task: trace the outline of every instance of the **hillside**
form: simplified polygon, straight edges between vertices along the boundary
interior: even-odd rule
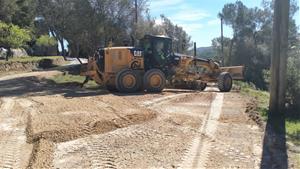
[[[217,55],[217,51],[214,50],[213,47],[209,46],[211,47],[201,47],[197,48],[197,56],[203,58],[212,58],[216,56]],[[191,50],[190,53],[193,54],[193,50]]]

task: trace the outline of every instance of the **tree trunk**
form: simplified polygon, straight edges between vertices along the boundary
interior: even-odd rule
[[[273,44],[271,64],[271,73],[270,96],[270,106],[269,104],[270,112],[269,117],[274,118],[272,117],[280,116],[283,112],[285,108],[286,79],[287,60],[288,44],[288,36],[289,14],[289,0],[276,0],[275,3],[274,24],[273,27]]]
[[[61,46],[62,52],[62,57],[63,55],[65,62],[67,60],[66,57],[65,48],[64,44],[64,40],[62,39],[60,39],[59,42]]]
[[[79,56],[80,54],[80,48],[79,43],[76,43],[76,57],[81,57]]]
[[[229,63],[227,63],[231,65],[232,63],[232,55],[233,45],[235,40],[235,36],[234,36],[231,41],[230,43],[229,54]]]
[[[9,57],[13,56],[12,55],[12,52],[10,47],[7,48],[6,61],[9,61]]]

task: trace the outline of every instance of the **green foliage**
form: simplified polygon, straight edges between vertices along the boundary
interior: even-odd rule
[[[221,61],[222,60],[221,55],[222,57],[222,49],[221,38],[214,38],[212,41],[212,48],[216,51],[215,58],[213,59]],[[231,39],[226,37],[223,38],[224,48],[224,60],[225,66],[232,64],[229,61],[229,57],[230,51],[229,53],[230,48],[228,47],[230,47]]]
[[[7,23],[11,23],[13,18],[13,16],[15,12],[17,9],[16,0],[0,0],[0,20]]]
[[[219,16],[224,18],[224,23],[233,29],[233,39],[224,38],[224,45],[225,65],[229,66],[232,65],[245,65],[245,81],[254,83],[259,89],[267,90],[268,86],[268,79],[266,79],[266,70],[270,69],[271,60],[272,42],[273,5],[273,2],[269,1],[263,1],[263,8],[248,8],[241,1],[237,1],[234,3],[225,4]],[[293,0],[291,0],[291,6],[289,32],[289,41],[290,47],[297,44],[297,28],[293,16],[298,9],[297,3]],[[215,38],[212,43],[213,47],[218,51],[218,55],[221,56],[221,47],[220,38]]]
[[[8,48],[18,48],[26,46],[26,43],[31,40],[31,35],[29,30],[19,28],[18,26],[12,24],[8,24],[1,22],[0,23],[0,46],[2,46]]]
[[[73,75],[68,74],[64,75],[59,75],[55,76],[52,78],[50,78],[56,82],[56,83],[61,84],[74,82],[72,83],[82,83],[85,79],[85,77],[83,76]]]
[[[248,8],[240,1],[236,1],[238,2],[226,4],[223,9],[221,15],[224,19],[225,24],[231,26],[233,30],[233,39],[224,38],[224,45],[225,65],[243,65],[246,67],[245,72],[245,80],[254,83],[259,89],[266,89],[265,81],[263,75],[263,70],[268,68],[270,61],[270,53],[263,53],[266,48],[266,43],[263,36],[257,36],[260,35],[267,35],[265,34],[258,34],[265,29],[269,29],[267,20],[272,20],[272,15],[269,15],[269,13],[261,9],[257,8]],[[220,52],[220,45],[221,47],[220,38],[213,40],[213,46]]]
[[[55,38],[61,43],[64,39],[68,41],[71,55],[86,57],[92,55],[96,48],[107,46],[112,41],[114,46],[119,46],[124,45],[124,41],[130,42],[134,38],[136,43],[140,39],[146,34],[159,34],[163,33],[168,36],[174,39],[177,39],[174,46],[178,47],[179,52],[186,52],[190,45],[190,38],[184,30],[179,26],[173,24],[170,20],[165,17],[162,17],[163,23],[162,25],[156,25],[154,20],[147,11],[147,4],[148,0],[138,0],[138,23],[135,23],[135,16],[133,13],[135,9],[134,1],[130,0],[119,0],[117,1],[101,0],[88,1],[84,0],[58,0],[56,1],[39,1],[38,6],[38,15],[42,17],[38,25],[45,29],[50,31]]]
[[[48,35],[43,35],[39,37],[36,41],[36,45],[46,47],[50,46],[54,46],[57,45],[57,42],[55,38],[51,37]]]
[[[14,15],[12,19],[12,23],[21,27],[25,27],[27,28],[32,26],[35,18],[36,16],[36,10],[37,0],[14,0],[16,1],[17,9],[14,14]]]
[[[191,39],[191,37],[184,31],[182,27],[173,24],[172,21],[163,15],[161,15],[162,24],[157,26],[159,30],[161,30],[160,34],[164,34],[173,39],[173,50],[179,53],[187,53],[189,48],[192,46]]]
[[[36,2],[38,1],[34,0],[0,0],[0,20],[7,23],[11,23],[15,25],[17,25],[21,27],[30,27],[33,23],[35,16]]]
[[[287,69],[287,91],[288,101],[291,107],[296,110],[300,110],[300,66],[300,48],[299,41],[298,46],[294,46],[292,50],[290,50],[289,55]],[[300,116],[300,112],[298,112],[299,117]]]
[[[287,135],[292,142],[297,145],[300,146],[300,120],[299,118],[296,120],[289,118],[288,118],[286,122],[286,127]]]

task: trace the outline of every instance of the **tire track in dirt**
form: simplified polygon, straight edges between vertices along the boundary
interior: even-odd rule
[[[155,142],[159,143],[158,139],[159,140],[163,140],[167,138],[174,137],[169,134],[162,132],[153,128],[155,126],[152,121],[141,124],[134,125],[123,128],[107,133],[99,135],[93,135],[71,141],[58,144],[55,151],[54,156],[53,166],[56,168],[72,168],[76,167],[83,168],[121,168],[126,167],[120,164],[118,152],[113,151],[108,139],[112,142],[117,142],[120,140],[130,140],[133,142],[130,144],[135,144],[142,140],[146,143],[149,142]],[[141,103],[139,104],[150,109],[155,106],[159,104],[165,104],[173,100],[178,98],[185,97],[190,94],[181,94],[177,95],[167,96],[152,100]],[[76,160],[67,161],[67,165],[65,160],[69,160],[70,158],[77,159],[83,159],[78,166],[78,163],[72,162]],[[86,157],[83,156],[85,153]]]
[[[186,93],[184,94],[179,94],[167,96],[162,97],[154,99],[155,100],[146,101],[141,104],[146,107],[151,107],[158,106],[158,105],[166,103],[178,98],[185,97],[189,95],[191,95],[191,93]]]
[[[131,155],[135,155],[130,151],[138,151],[132,149],[133,147],[138,146],[142,149],[147,148],[140,144],[142,143],[149,144],[150,142],[153,144],[160,144],[162,140],[167,139],[172,140],[170,138],[176,136],[171,136],[160,132],[160,131],[152,129],[153,124],[148,123],[146,126],[141,124],[132,126],[125,128],[120,129],[112,132],[100,135],[94,135],[89,137],[83,138],[70,142],[66,142],[62,143],[57,146],[53,166],[56,168],[130,168],[127,163],[131,163],[128,160],[125,164],[119,159],[123,159],[126,155],[125,159],[131,160]],[[78,155],[78,159],[85,158],[79,164],[73,160],[76,155]],[[128,143],[119,145],[118,141],[119,142],[126,141],[126,140],[130,141]],[[129,153],[124,153],[124,151],[129,151]],[[80,151],[80,155],[76,154]],[[121,149],[121,152],[116,151]],[[129,148],[126,146],[130,146],[131,148]],[[143,151],[148,151],[147,149]],[[83,155],[86,154],[86,157]]]
[[[22,124],[20,117],[17,115],[14,116],[16,110],[15,109],[16,102],[14,98],[2,98],[3,105],[2,103],[0,110],[0,151],[1,149],[0,156],[0,168],[25,168],[28,163],[31,151],[31,146],[26,143],[25,126],[27,124]]]
[[[218,161],[227,159],[233,162],[232,167],[235,168],[252,168],[254,163],[257,163],[258,160],[254,157],[261,157],[257,153],[249,152],[242,147],[233,146],[232,142],[228,142],[223,140],[219,140],[217,135],[217,131],[221,127],[228,125],[217,121],[219,120],[222,110],[222,106],[220,96],[218,97],[212,103],[210,113],[206,114],[205,121],[202,125],[197,132],[198,136],[194,138],[190,144],[189,148],[184,154],[183,161],[179,168],[200,168],[202,169],[207,168],[211,168],[207,165],[213,163],[214,160]],[[219,99],[219,101],[216,100]]]
[[[109,147],[105,145],[100,145],[98,141],[94,139],[95,140],[90,140],[87,140],[88,145],[87,148],[87,156],[89,157],[91,164],[91,166],[89,167],[96,169],[104,168],[108,168],[115,169],[116,167],[115,163],[114,158],[109,152]]]
[[[220,116],[222,109],[224,94],[222,93],[217,93],[217,94],[216,98],[212,101],[210,112],[205,116],[204,121],[199,129],[199,132],[203,134],[193,139],[192,144],[191,142],[190,147],[183,158],[183,161],[180,167],[181,168],[205,168],[206,163],[208,159],[210,151],[212,147],[212,146],[211,142],[213,141],[204,136],[206,135],[210,137],[210,138],[214,138],[214,135],[218,126],[218,120]]]
[[[1,151],[0,156],[0,168],[14,168],[18,167],[18,164],[20,160],[19,157],[19,150],[17,137],[19,133],[12,134],[13,128],[13,120],[10,116],[9,114],[10,114],[14,106],[14,102],[12,98],[3,98],[2,101],[3,102],[1,106],[0,113],[0,120],[1,118],[0,125],[0,129],[1,135],[5,136],[0,138],[0,147]]]
[[[32,117],[39,115],[40,109],[37,109],[35,103],[34,104],[35,109],[30,108],[30,114],[28,117],[27,133],[27,137],[28,141],[34,144],[34,148],[28,168],[47,168],[53,165],[61,167],[57,168],[64,168],[64,166],[60,166],[60,162],[61,164],[66,165],[65,161],[61,161],[62,157],[66,155],[71,156],[81,156],[77,154],[82,153],[81,149],[85,148],[86,150],[85,157],[87,157],[89,162],[87,166],[80,166],[83,168],[91,167],[92,168],[114,168],[114,161],[113,156],[107,153],[110,148],[111,147],[100,145],[99,140],[95,141],[88,139],[83,138],[89,138],[95,135],[101,135],[112,130],[119,129],[124,127],[128,127],[133,124],[138,124],[144,121],[150,120],[155,117],[155,113],[151,113],[147,114],[146,113],[147,117],[142,117],[146,114],[137,112],[138,113],[129,114],[125,116],[119,116],[114,108],[107,105],[103,107],[99,107],[99,105],[95,105],[96,107],[107,110],[108,108],[110,113],[115,114],[116,118],[110,122],[100,121],[92,121],[81,128],[71,128],[67,130],[62,130],[46,131],[41,133],[33,134]],[[67,168],[78,168],[79,163],[73,164],[75,165],[69,164]],[[59,152],[67,152],[60,154],[54,153],[58,146],[59,148],[64,150]],[[150,109],[141,108],[140,111],[150,111]],[[65,145],[69,148],[64,149],[59,145]],[[67,135],[70,133],[75,133],[72,135]],[[46,161],[44,163],[40,162],[44,160]],[[121,133],[119,138],[122,138]],[[68,144],[73,144],[69,147]],[[82,140],[78,142],[77,140]],[[84,147],[81,145],[85,145]]]
[[[87,152],[88,156],[91,160],[91,168],[112,168],[110,169],[118,168],[116,160],[113,153],[109,151],[111,149],[106,144],[102,145],[99,144],[99,140],[93,139],[95,140],[88,140]],[[143,123],[139,125],[129,126],[129,127],[121,129],[120,130],[105,134],[103,137],[108,137],[114,140],[113,138],[121,140],[126,140],[130,139],[137,140],[135,139],[146,140],[151,140],[155,137],[157,139],[164,139],[164,137],[169,137],[169,135],[165,135],[156,130],[154,130],[150,128],[145,127]],[[166,96],[154,99],[150,101],[145,101],[141,103],[141,105],[147,108],[154,110],[153,107],[170,102],[176,99],[188,96],[189,94],[178,94],[174,95]]]

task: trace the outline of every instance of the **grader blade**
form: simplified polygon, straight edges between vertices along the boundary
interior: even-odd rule
[[[100,73],[99,69],[97,65],[96,60],[92,59],[94,58],[89,58],[89,60],[87,64],[84,64],[82,65],[80,75],[82,76],[86,76],[94,80],[97,84],[102,85],[103,85],[104,82],[103,78]]]
[[[244,78],[244,66],[234,66],[230,67],[223,67],[219,68],[221,69],[221,72],[226,72],[230,73],[231,76],[233,80],[243,80]]]

